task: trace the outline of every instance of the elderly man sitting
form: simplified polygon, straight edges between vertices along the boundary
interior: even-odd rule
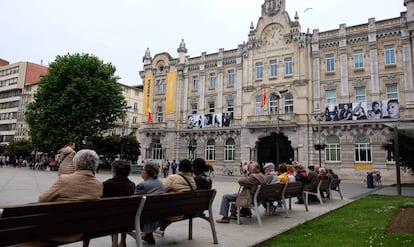
[[[238,201],[239,206],[247,206],[249,205],[258,185],[269,184],[271,180],[271,176],[266,176],[260,172],[260,165],[256,162],[251,162],[248,167],[250,174],[249,176],[239,178],[237,182],[244,188],[240,193],[227,194],[223,195],[220,208],[220,214],[224,217],[215,221],[218,223],[229,223],[231,219],[236,219],[236,208],[234,204],[232,204],[231,213],[229,217],[230,202],[234,202]]]

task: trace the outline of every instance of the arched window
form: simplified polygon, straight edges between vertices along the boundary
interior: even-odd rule
[[[230,138],[226,140],[225,147],[225,155],[224,160],[227,161],[234,161],[235,159],[235,143],[234,139]]]
[[[278,110],[278,98],[276,94],[275,93],[271,93],[270,96],[269,104],[269,108],[270,114],[276,115]]]
[[[162,107],[158,106],[160,107],[157,107],[157,123],[162,123],[163,121],[163,111]]]
[[[286,95],[285,93],[284,100],[284,109],[285,113],[293,113],[293,102],[294,104],[293,99],[293,97],[291,93],[287,93]]]
[[[197,141],[195,139],[191,139],[189,143],[188,150],[188,156],[187,158],[191,161],[195,159],[196,157],[197,145]]]
[[[213,139],[209,139],[207,142],[205,153],[206,157],[205,158],[206,161],[214,161],[215,159],[215,140]]]
[[[327,141],[325,151],[326,157],[326,161],[339,161],[341,160],[341,156],[339,138],[336,136],[329,136],[327,139]]]
[[[370,141],[368,137],[361,135],[356,138],[354,151],[355,153],[355,162],[372,162],[372,158]]]

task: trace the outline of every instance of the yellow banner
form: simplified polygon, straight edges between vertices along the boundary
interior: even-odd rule
[[[371,170],[373,167],[373,165],[368,163],[367,164],[361,163],[356,163],[355,165],[354,163],[354,168],[357,169]]]
[[[176,79],[176,72],[169,72],[167,75],[167,80],[166,99],[166,114],[174,113],[175,101],[174,102],[175,97]]]
[[[206,163],[206,165],[214,166],[216,163],[215,161],[205,161]]]
[[[144,98],[143,107],[144,107],[143,111],[145,116],[149,115],[148,114],[148,111],[151,109],[152,105],[153,91],[154,85],[154,81],[153,76],[149,75],[147,75],[145,76],[144,87]]]

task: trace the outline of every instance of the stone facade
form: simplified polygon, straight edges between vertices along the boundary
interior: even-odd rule
[[[351,27],[341,24],[337,30],[302,32],[298,15],[291,19],[285,9],[285,0],[266,0],[262,5],[262,15],[255,26],[251,25],[247,40],[232,50],[221,49],[216,53],[203,53],[198,57],[187,57],[186,43],[182,40],[177,51],[178,55],[175,59],[167,53],[156,54],[153,58],[148,48],[143,59],[144,67],[140,73],[144,86],[144,115],[152,114],[153,120],[140,128],[143,159],[179,159],[201,157],[215,165],[218,171],[228,167],[237,173],[240,162],[252,160],[277,163],[297,161],[304,164],[322,165],[333,169],[343,177],[364,177],[367,171],[378,170],[387,178],[394,179],[395,167],[392,157],[382,146],[389,141],[391,129],[385,123],[412,122],[414,118],[413,47],[411,32],[414,28],[414,1],[403,1],[408,10],[399,17],[377,22],[373,17],[366,23]],[[396,101],[399,108],[396,117],[387,112],[387,105]],[[340,112],[348,107],[353,114],[347,119],[340,119]],[[374,103],[382,106],[374,116]],[[326,149],[316,150],[315,144]],[[369,117],[360,117],[363,112]]]

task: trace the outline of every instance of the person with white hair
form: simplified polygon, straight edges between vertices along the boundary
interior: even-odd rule
[[[41,202],[66,201],[89,201],[96,200],[102,197],[103,193],[103,183],[95,177],[95,172],[100,158],[94,150],[84,149],[77,152],[73,158],[73,163],[75,167],[74,173],[60,175],[53,185],[47,190],[40,195],[38,201]],[[55,241],[63,245],[66,242],[71,242],[79,240],[82,238],[82,234],[74,234],[76,235],[60,236],[50,240]],[[84,240],[83,246],[88,246],[90,240]]]
[[[50,188],[39,196],[39,202],[62,201],[72,201],[95,200],[101,198],[103,194],[103,184],[95,176],[95,171],[98,164],[99,158],[95,151],[88,149],[84,149],[77,152],[73,158],[73,162],[75,167],[75,172],[71,174],[62,174]]]

